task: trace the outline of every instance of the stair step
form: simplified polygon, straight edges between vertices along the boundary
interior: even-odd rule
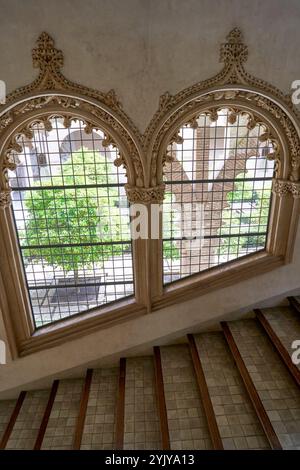
[[[201,399],[206,417],[207,422],[212,442],[213,449],[218,450],[223,450],[224,448],[221,437],[219,431],[211,399],[205,376],[199,356],[195,339],[193,335],[189,334],[187,337],[189,342],[190,351],[193,363],[196,378]]]
[[[49,390],[39,390],[27,392],[23,403],[6,446],[6,450],[32,450],[34,446],[39,430],[42,419],[47,403],[49,395]]]
[[[86,416],[81,444],[81,450],[106,450],[115,448],[115,432],[118,386],[118,381],[119,369],[116,367],[112,368],[100,369],[95,369],[93,373],[86,413]]]
[[[79,411],[79,407],[84,381],[83,379],[74,379],[70,380],[60,380],[57,391],[42,444],[41,449],[44,450],[71,450],[73,447],[73,443],[75,432],[76,423]]]
[[[290,296],[292,297],[288,297],[288,302],[289,300],[290,305],[296,312],[300,313],[300,296]]]
[[[200,398],[198,386],[188,345],[178,345],[174,346],[160,347],[163,377],[170,441],[170,446],[172,450],[190,449],[212,449],[212,443],[203,406]]]
[[[153,357],[138,357],[136,358],[130,358],[126,359],[125,403],[124,436],[124,449],[131,449],[135,450],[148,449],[161,449],[161,443],[159,421],[156,397],[154,363]]]
[[[51,387],[48,400],[46,407],[44,411],[43,417],[41,421],[39,430],[35,444],[33,448],[33,450],[40,450],[43,442],[44,437],[48,424],[53,405],[56,395],[59,383],[59,380],[54,380]]]
[[[293,360],[293,354],[295,350],[294,342],[299,342],[300,336],[300,325],[299,314],[292,308],[271,308],[273,309],[255,310],[255,312],[260,323],[266,332],[282,359],[299,388],[300,388],[300,364],[296,364]]]
[[[263,314],[270,324],[272,328],[288,352],[291,357],[294,351],[292,347],[293,342],[296,340],[300,340],[300,319],[299,314],[292,309],[287,307],[279,307],[275,308],[264,309],[262,312]],[[297,366],[300,371],[300,364]]]
[[[262,427],[258,419],[233,358],[222,333],[220,332],[199,334],[194,336],[196,345],[206,381],[224,448],[225,449],[266,449],[270,448]]]
[[[258,322],[252,319],[228,323],[231,332],[244,362],[278,438],[283,449],[300,449],[300,398],[298,388],[271,342]]]
[[[0,441],[8,424],[13,411],[16,404],[16,400],[2,400],[4,401],[0,401]]]
[[[188,343],[154,348],[154,356],[121,358],[119,367],[88,370],[84,379],[54,380],[51,390],[21,391],[17,400],[0,401],[0,449],[95,450],[137,450],[146,449],[157,450],[252,449],[300,449],[300,365],[292,364],[293,342],[300,339],[300,304],[295,297],[289,297],[291,307],[278,307],[255,311],[257,318],[221,323],[222,331],[187,336]]]

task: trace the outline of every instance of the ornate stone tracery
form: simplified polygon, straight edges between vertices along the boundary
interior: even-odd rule
[[[224,63],[224,67],[216,76],[187,88],[173,96],[167,93],[161,96],[159,103],[159,108],[149,125],[144,136],[144,146],[149,147],[148,158],[151,158],[151,169],[150,173],[151,185],[162,180],[162,167],[168,157],[167,146],[175,141],[173,136],[181,126],[187,123],[193,126],[200,111],[209,113],[212,120],[216,117],[212,113],[221,107],[240,108],[240,104],[253,119],[248,122],[251,128],[259,119],[258,114],[265,125],[269,120],[268,138],[272,141],[275,151],[272,157],[277,163],[277,177],[284,177],[280,173],[280,164],[283,158],[279,144],[278,135],[287,141],[288,153],[285,157],[285,167],[289,167],[284,176],[285,179],[296,182],[300,180],[300,149],[299,126],[299,113],[292,103],[290,95],[285,95],[279,90],[268,83],[251,75],[245,70],[244,65],[248,57],[248,47],[244,44],[241,31],[235,28],[229,34],[225,43],[220,46],[220,61]],[[276,131],[270,132],[270,128],[276,125]],[[217,105],[214,109],[214,102]]]
[[[126,168],[128,179],[131,185],[139,187],[144,185],[144,174],[142,156],[138,148],[141,138],[138,130],[123,110],[114,90],[102,93],[74,83],[65,78],[60,71],[63,65],[63,52],[55,48],[53,39],[46,33],[42,33],[37,41],[37,45],[32,52],[33,66],[39,69],[39,74],[36,80],[31,84],[21,88],[8,95],[5,105],[0,106],[0,143],[2,158],[0,162],[0,191],[4,191],[9,188],[7,176],[7,170],[14,170],[17,164],[17,153],[22,150],[20,142],[22,136],[30,139],[32,135],[32,126],[37,122],[42,123],[46,129],[50,130],[50,119],[54,116],[63,117],[65,127],[69,126],[72,119],[82,119],[85,123],[87,133],[95,129],[100,129],[104,131],[106,136],[104,144],[111,145],[119,149],[119,157],[116,161],[117,165],[121,164]],[[7,199],[2,196],[1,201]]]
[[[71,120],[77,117],[83,118],[82,114],[89,115],[91,119],[85,118],[87,133],[98,127],[96,122],[102,123],[106,137],[104,143],[119,148],[119,155],[115,161],[116,166],[122,165],[126,168],[130,188],[155,188],[162,183],[162,166],[172,158],[167,149],[171,142],[180,143],[179,128],[184,123],[195,125],[198,110],[206,106],[211,119],[215,119],[217,111],[221,106],[232,107],[232,120],[237,112],[242,112],[238,105],[243,105],[249,116],[249,127],[254,126],[258,121],[256,110],[269,116],[279,127],[287,141],[289,153],[289,172],[283,177],[279,170],[280,158],[280,146],[276,135],[268,127],[266,131],[274,149],[274,155],[269,156],[277,161],[277,176],[295,182],[300,180],[300,144],[298,123],[299,114],[293,105],[290,97],[268,83],[249,74],[244,67],[248,57],[248,47],[244,44],[242,33],[238,28],[234,28],[220,48],[220,60],[224,65],[222,70],[215,76],[185,89],[173,96],[168,91],[160,97],[158,110],[151,121],[143,136],[123,110],[114,90],[103,93],[71,82],[60,73],[64,62],[63,52],[56,48],[53,40],[45,31],[41,34],[32,52],[33,66],[39,70],[39,74],[34,82],[15,91],[8,96],[6,104],[0,107],[0,142],[3,154],[1,164],[2,180],[1,187],[7,190],[8,184],[5,174],[8,169],[13,169],[17,163],[16,153],[20,152],[20,144],[18,139],[21,134],[29,138],[31,124],[28,120],[28,116],[38,115],[37,119],[49,126],[49,119],[55,109],[58,114],[64,118],[66,128]],[[15,130],[9,139],[3,139],[17,121],[24,121],[24,125]],[[122,138],[127,149],[120,149],[115,136]],[[171,134],[166,144],[165,139],[170,130]],[[152,165],[146,164],[146,156]]]
[[[5,104],[0,106],[0,208],[5,209],[0,214],[3,225],[3,245],[13,237],[9,208],[11,204],[11,192],[7,176],[8,170],[14,170],[18,164],[18,153],[22,151],[22,140],[32,138],[35,126],[42,126],[46,130],[51,131],[51,118],[62,117],[65,128],[69,127],[73,119],[81,119],[85,124],[85,133],[92,133],[94,129],[100,129],[104,133],[103,146],[113,146],[118,150],[114,165],[125,167],[128,181],[126,188],[128,200],[132,203],[152,204],[162,202],[164,198],[163,167],[174,161],[170,144],[182,144],[180,128],[185,125],[197,128],[197,118],[204,113],[212,121],[216,120],[218,111],[223,108],[231,109],[229,120],[233,124],[239,114],[247,116],[247,126],[250,132],[258,123],[265,128],[260,137],[263,142],[269,143],[272,150],[266,157],[276,161],[276,176],[273,183],[274,200],[280,199],[279,210],[272,221],[270,237],[263,261],[258,261],[263,272],[290,260],[294,242],[294,235],[298,220],[296,216],[300,195],[300,115],[293,105],[290,97],[268,83],[251,75],[245,69],[249,51],[243,41],[242,32],[235,27],[220,48],[220,61],[224,66],[217,75],[193,85],[174,95],[167,92],[160,97],[158,109],[143,135],[124,111],[114,90],[103,93],[70,81],[61,72],[64,61],[63,52],[56,48],[53,39],[46,33],[41,34],[32,52],[33,66],[40,71],[37,78],[30,84],[20,88],[9,95]],[[151,302],[168,302],[172,294],[165,294],[162,289],[162,262],[159,240],[152,240],[146,249],[135,246],[134,262],[135,276],[138,283],[136,290],[136,302],[151,311]],[[30,342],[30,326],[23,327],[18,314],[24,314],[26,307],[23,294],[22,273],[17,280],[12,281],[16,268],[21,272],[16,247],[9,243],[7,260],[11,264],[5,273],[11,303],[16,298],[18,303],[11,304],[6,315],[10,320],[11,312],[16,312],[14,327],[22,329],[20,339]],[[240,281],[240,272],[229,269],[228,274],[221,272],[219,285]],[[186,300],[194,286],[207,289],[207,279],[190,279]],[[175,302],[184,297],[180,286],[173,291]],[[251,275],[257,275],[257,265],[248,268]],[[286,224],[290,230],[287,236]]]
[[[296,198],[300,198],[300,183],[291,181],[275,179],[274,181],[273,188],[273,192],[281,197],[291,194]]]

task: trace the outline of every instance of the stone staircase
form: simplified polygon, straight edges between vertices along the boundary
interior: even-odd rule
[[[7,449],[165,449],[300,449],[300,365],[296,366],[291,360],[293,340],[300,340],[300,298],[289,298],[290,306],[255,310],[251,318],[228,323],[223,321],[218,331],[187,336],[186,343],[154,348],[152,356],[121,359],[119,367],[88,370],[85,378],[54,381],[51,390],[21,392],[18,398],[0,402],[0,449]]]

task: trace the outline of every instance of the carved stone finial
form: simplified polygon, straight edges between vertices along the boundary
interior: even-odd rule
[[[240,29],[236,28],[232,29],[226,38],[228,42],[228,43],[235,44],[243,43],[243,35]]]
[[[240,63],[240,64],[246,61],[248,57],[248,48],[243,42],[243,37],[242,33],[238,28],[234,28],[227,37],[227,42],[221,45],[220,56],[220,61],[228,65]]]
[[[5,189],[1,190],[0,188],[0,210],[3,209],[5,209],[7,207],[11,204],[11,190],[9,189]]]
[[[63,64],[63,55],[62,51],[55,48],[54,45],[54,41],[48,33],[44,32],[38,37],[37,43],[37,47],[32,50],[33,66],[42,70],[49,69],[53,71],[59,71]]]

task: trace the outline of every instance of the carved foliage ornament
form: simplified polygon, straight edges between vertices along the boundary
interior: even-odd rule
[[[0,137],[16,120],[38,111],[51,115],[51,109],[59,109],[59,115],[64,117],[65,126],[72,119],[77,117],[81,119],[80,111],[86,112],[105,123],[125,140],[128,149],[127,156],[121,152],[115,161],[115,165],[124,165],[128,172],[129,159],[134,171],[134,179],[131,194],[135,194],[146,200],[153,198],[161,199],[161,167],[157,161],[169,161],[170,155],[161,149],[161,143],[168,130],[178,121],[177,130],[189,120],[194,120],[198,109],[206,103],[211,119],[215,119],[219,103],[228,101],[228,107],[232,106],[232,120],[237,109],[232,103],[236,101],[266,112],[278,123],[288,143],[290,159],[290,171],[287,180],[297,183],[300,178],[300,145],[299,134],[287,112],[293,117],[294,122],[299,122],[299,114],[292,103],[290,95],[284,95],[281,91],[264,81],[254,77],[245,70],[244,65],[248,57],[248,47],[244,44],[241,30],[234,28],[220,48],[220,60],[224,65],[221,71],[215,76],[194,85],[173,96],[168,92],[160,97],[159,108],[150,123],[143,136],[125,113],[113,90],[103,93],[71,82],[62,75],[61,70],[64,60],[62,51],[57,49],[52,38],[46,33],[41,34],[32,53],[34,67],[39,69],[39,75],[33,83],[17,90],[9,95],[5,105],[0,106]],[[20,135],[30,138],[30,125],[25,125],[7,144],[2,156],[1,169],[3,174],[17,165],[17,154],[20,150]],[[271,142],[274,150],[273,158],[279,163],[279,148],[277,138],[266,129],[267,137]],[[174,130],[170,141],[180,143],[181,136]],[[113,137],[106,131],[106,139],[109,144],[118,147]],[[151,164],[147,170],[143,162],[144,155],[148,155]],[[95,123],[86,120],[86,131],[92,131]],[[94,99],[100,105],[92,105],[86,98]],[[45,116],[44,125],[48,125],[49,120]],[[1,196],[1,201],[6,200],[7,196]],[[2,189],[9,190],[8,183]],[[249,119],[249,126],[255,124]]]
[[[64,117],[64,123],[66,127],[73,118],[81,118],[80,111],[84,111],[89,113],[106,124],[116,132],[126,143],[136,177],[134,182],[138,186],[143,186],[143,167],[137,145],[141,138],[140,133],[123,110],[114,90],[104,93],[74,83],[65,78],[60,71],[64,61],[62,51],[55,48],[53,39],[45,32],[38,38],[36,47],[32,51],[33,66],[39,69],[39,75],[33,83],[19,89],[7,96],[5,105],[0,106],[0,136],[18,118],[40,110],[47,114],[51,108],[61,109],[59,115]],[[21,134],[30,139],[30,125],[26,125],[16,133],[6,146],[1,164],[1,171],[5,173],[8,169],[12,170],[18,162],[15,154],[21,151],[20,144]],[[124,165],[128,171],[128,163],[123,155],[115,163]],[[32,98],[30,95],[48,91],[53,93]],[[92,123],[86,122],[86,132],[97,127]],[[117,144],[111,136],[107,135],[110,145],[117,147]],[[97,105],[90,104],[86,98],[97,100]],[[79,97],[64,96],[63,93],[70,95],[74,93]],[[11,107],[5,112],[6,107],[16,102],[15,106]],[[45,123],[49,122],[46,116]],[[22,97],[22,103],[18,102]],[[5,111],[1,116],[1,110]]]
[[[212,120],[216,117],[212,112],[217,110],[218,102],[222,102],[223,108],[232,106],[232,102],[242,103],[245,108],[250,106],[269,115],[272,120],[276,122],[288,144],[289,156],[289,181],[298,182],[300,178],[300,145],[299,132],[289,116],[290,114],[297,124],[300,120],[299,113],[293,104],[290,95],[285,95],[279,90],[268,83],[251,75],[245,70],[244,65],[248,57],[248,47],[244,44],[241,31],[236,28],[230,32],[225,43],[220,46],[220,61],[224,63],[223,69],[216,76],[198,83],[184,90],[173,96],[169,93],[162,94],[159,104],[159,108],[149,125],[144,136],[144,145],[146,149],[151,144],[151,185],[157,184],[163,176],[157,172],[160,167],[158,161],[165,163],[170,157],[169,152],[164,149],[164,137],[175,124],[177,129],[188,123],[192,126],[196,121],[198,109],[206,104]],[[278,143],[278,138],[269,132],[268,136],[274,149],[273,157],[276,161],[278,174],[280,151]],[[168,143],[176,142],[177,135],[174,131]],[[220,89],[224,87],[222,91],[215,91],[216,87]],[[234,119],[234,111],[231,118]],[[250,126],[256,124],[250,122]]]
[[[134,203],[161,203],[164,198],[165,184],[160,185],[155,187],[146,188],[142,188],[134,187],[127,185],[125,185],[126,192],[129,202]]]
[[[61,50],[57,50],[54,46],[54,41],[47,33],[43,32],[40,36],[37,41],[37,47],[33,49],[32,54],[33,62],[33,66],[40,69],[42,71],[48,69],[55,73],[62,67],[64,62],[63,58],[63,54]]]
[[[7,207],[11,204],[11,190],[9,189],[1,190],[0,188],[0,209],[3,209]]]
[[[300,198],[300,183],[298,182],[294,182],[285,180],[281,180],[275,179],[273,183],[273,192],[277,194],[281,197],[291,194],[296,198]]]
[[[62,51],[55,48],[53,39],[48,33],[44,32],[38,37],[37,45],[32,51],[33,67],[40,70],[39,75],[35,81],[31,84],[21,88],[8,95],[6,102],[9,103],[14,101],[21,95],[32,92],[51,90],[70,90],[82,92],[83,94],[97,99],[112,109],[121,112],[121,104],[118,100],[114,90],[104,93],[94,90],[72,82],[63,76],[60,70],[63,66],[64,60]],[[124,114],[126,120],[130,119]]]
[[[49,114],[31,121],[19,129],[13,136],[6,147],[4,154],[5,167],[10,170],[14,170],[18,164],[18,155],[23,149],[24,139],[32,140],[34,135],[34,130],[41,130],[49,132],[52,130],[52,119],[59,118],[63,119],[63,124],[65,128],[69,128],[71,126],[71,122],[80,120],[84,122],[84,132],[87,134],[91,134],[93,130],[101,130],[92,123],[85,119],[74,114],[74,115],[61,113]],[[105,137],[102,141],[103,148],[111,146],[115,148],[118,147],[111,136],[104,132]],[[125,159],[119,155],[119,157],[114,162],[116,166],[120,166],[119,160],[125,166]],[[80,105],[75,100],[73,106],[70,99],[68,99],[69,104],[69,108],[73,107],[74,109]],[[51,101],[55,101],[61,104],[61,97],[51,97]]]
[[[280,153],[281,149],[280,144],[270,127],[252,112],[242,110],[236,107],[229,106],[225,107],[228,112],[228,124],[235,124],[239,116],[244,117],[246,121],[246,127],[248,130],[248,136],[251,137],[251,132],[259,125],[260,129],[264,130],[258,137],[259,142],[265,143],[266,148],[270,151],[264,156],[269,160],[273,160],[276,162],[275,167],[275,174],[279,176],[280,170]],[[208,117],[211,122],[215,122],[218,120],[219,112],[223,112],[224,106],[219,107],[214,107],[206,109],[199,114],[193,116],[193,117],[183,124],[183,126],[187,126],[193,129],[197,129],[199,126],[199,119],[202,117]],[[169,145],[162,159],[163,166],[167,163],[171,163],[174,159],[172,153],[172,144],[183,144],[183,139],[180,133],[180,129],[179,128],[169,141]]]

